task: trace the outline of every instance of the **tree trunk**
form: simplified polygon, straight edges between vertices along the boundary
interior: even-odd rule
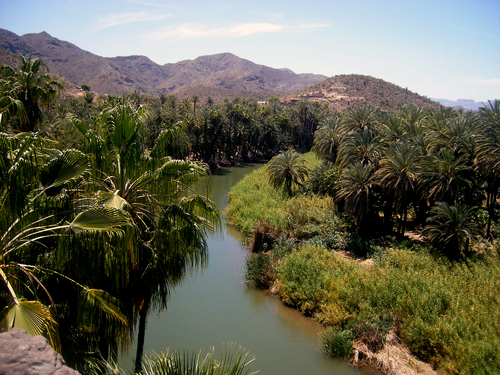
[[[140,311],[139,316],[139,326],[137,342],[137,348],[135,364],[135,371],[136,373],[140,371],[142,366],[142,359],[143,355],[145,338],[146,328],[147,317],[149,308],[149,301],[145,301],[145,302]]]

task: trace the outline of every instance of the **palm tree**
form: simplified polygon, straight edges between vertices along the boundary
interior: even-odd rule
[[[292,189],[294,185],[302,186],[303,183],[308,175],[309,171],[305,163],[306,162],[298,153],[291,151],[286,151],[272,158],[267,167],[269,174],[269,180],[271,185],[276,188],[280,188],[283,187],[288,196],[292,196]]]
[[[109,237],[121,234],[128,221],[123,213],[111,208],[84,208],[74,215],[58,212],[58,207],[71,192],[88,170],[88,161],[85,155],[75,150],[60,151],[46,147],[49,143],[43,140],[36,134],[26,134],[22,137],[0,134],[0,164],[3,170],[3,177],[0,186],[0,276],[1,289],[7,292],[0,296],[6,307],[0,325],[2,331],[18,326],[33,335],[45,335],[56,350],[60,350],[57,322],[58,318],[51,289],[48,285],[54,277],[67,281],[84,292],[86,301],[103,308],[105,313],[118,320],[120,325],[126,324],[126,319],[119,313],[117,301],[103,290],[90,288],[60,272],[60,267],[54,261],[57,257],[57,251],[67,252],[66,248],[57,245],[64,238],[91,234],[94,238],[102,233]],[[89,309],[83,308],[79,310],[80,316],[88,316]],[[92,321],[86,321],[88,327]],[[21,191],[20,195],[14,192]],[[66,211],[67,206],[62,204]]]
[[[346,136],[339,149],[339,155],[341,155],[337,163],[343,166],[358,162],[364,165],[372,164],[370,165],[378,166],[379,159],[384,146],[380,137],[376,133],[367,129],[357,131]]]
[[[152,149],[148,152],[144,147],[142,132],[144,111],[142,107],[135,109],[125,102],[102,112],[97,121],[101,130],[99,135],[76,120],[76,125],[86,138],[87,151],[91,152],[95,173],[93,191],[88,197],[96,205],[110,206],[124,211],[132,220],[134,224],[132,233],[127,234],[134,242],[125,244],[129,249],[129,259],[124,257],[126,282],[117,282],[111,285],[111,291],[123,301],[130,321],[135,324],[139,319],[136,367],[140,369],[147,317],[153,307],[164,308],[171,290],[186,273],[203,265],[206,259],[205,233],[214,230],[220,219],[218,210],[210,200],[196,193],[189,187],[189,183],[209,175],[207,166],[190,161],[174,160],[168,156],[169,144],[176,135],[176,128],[169,128],[160,133]],[[103,146],[99,148],[92,147],[95,143]],[[98,164],[102,158],[108,162]],[[101,282],[108,279],[102,275]]]
[[[383,156],[380,161],[380,169],[375,173],[381,185],[391,197],[390,201],[394,203],[398,210],[400,218],[400,231],[402,234],[407,218],[407,208],[410,200],[415,189],[419,171],[419,162],[420,154],[417,148],[405,142],[393,144],[389,149],[386,155]]]
[[[329,118],[325,120],[314,134],[314,144],[312,150],[320,157],[324,160],[333,163],[335,163],[337,159],[338,151],[344,135],[341,130],[341,126],[338,118]]]
[[[193,102],[193,115],[196,116],[196,105],[199,100],[199,96],[195,94],[195,95],[192,96],[191,99]]]
[[[487,236],[490,236],[491,222],[496,219],[495,208],[497,202],[497,198],[500,188],[500,100],[489,101],[487,106],[479,108],[480,128],[480,135],[478,141],[477,163],[476,167],[486,184],[486,205],[488,212]]]
[[[320,166],[312,168],[310,175],[306,182],[308,190],[316,194],[324,195],[328,195],[334,198],[337,192],[337,182],[339,178],[340,174],[340,169],[335,165],[329,162],[324,162]]]
[[[466,159],[465,155],[455,157],[453,149],[443,149],[438,153],[422,159],[423,166],[420,177],[420,190],[423,195],[427,196],[430,202],[445,201],[451,203],[459,202],[465,199],[472,200],[472,194],[466,194],[472,186],[472,168],[465,163]]]
[[[452,206],[445,202],[439,202],[431,209],[431,213],[427,221],[427,224],[423,231],[423,235],[427,237],[432,244],[450,257],[455,257],[462,255],[468,251],[470,246],[474,241],[476,236],[481,235],[481,229],[478,223],[474,219],[474,208],[469,208],[464,205]]]
[[[361,162],[357,162],[344,169],[338,182],[338,191],[336,199],[338,201],[343,200],[345,205],[345,211],[355,218],[361,232],[364,231],[366,218],[367,218],[371,208],[374,191],[375,178],[373,165],[368,164],[364,166]]]
[[[475,148],[476,144],[475,139],[475,135],[478,131],[477,127],[478,123],[476,113],[467,113],[458,118],[454,117],[446,120],[442,125],[442,128],[438,131],[428,132],[429,144],[430,150],[439,150],[443,148],[448,148],[453,150],[455,156],[465,155],[468,157],[470,164],[474,160],[476,151]]]
[[[52,79],[47,73],[43,73],[44,63],[39,59],[32,59],[31,55],[26,58],[20,54],[20,70],[16,71],[13,67],[6,65],[0,67],[1,88],[0,95],[0,113],[5,113],[11,117],[16,117],[17,121],[10,124],[22,132],[33,131],[40,122],[42,117],[42,113],[40,107],[42,103],[46,103],[55,98],[62,87],[60,83]]]
[[[377,130],[380,125],[379,115],[375,108],[368,105],[363,106],[356,106],[353,108],[348,108],[345,113],[341,119],[341,122],[344,128],[345,132],[369,131],[373,131]]]

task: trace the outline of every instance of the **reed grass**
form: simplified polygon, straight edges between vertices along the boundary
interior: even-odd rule
[[[280,297],[287,303],[298,307],[301,311],[312,314],[324,323],[342,331],[347,327],[355,332],[369,326],[368,322],[381,321],[380,317],[390,316],[398,321],[401,338],[415,355],[446,373],[475,374],[489,374],[500,373],[500,298],[498,292],[500,285],[500,265],[498,256],[490,254],[473,260],[452,263],[434,256],[426,249],[411,250],[394,247],[386,250],[373,267],[365,269],[350,261],[334,255],[325,249],[312,246],[304,246],[284,258],[277,270]]]

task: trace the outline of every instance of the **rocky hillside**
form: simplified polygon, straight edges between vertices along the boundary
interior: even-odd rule
[[[369,104],[385,110],[393,109],[402,104],[414,104],[421,107],[438,106],[439,104],[427,98],[412,92],[406,88],[402,88],[394,84],[373,77],[353,74],[354,75],[340,75],[332,77],[306,88],[284,96],[282,101],[287,102],[291,102],[303,99],[307,100],[316,101],[338,110],[344,109],[354,105],[362,105]]]
[[[118,94],[139,90],[143,93],[156,95],[160,93],[177,94],[182,97],[197,94],[202,101],[205,92],[215,97],[226,97],[230,98],[238,96],[253,97],[259,99],[274,94],[290,93],[323,80],[326,76],[310,74],[296,74],[288,69],[276,69],[257,64],[228,53],[200,57],[194,60],[187,60],[171,64],[159,65],[144,56],[135,56],[104,58],[83,50],[71,43],[57,39],[45,32],[20,36],[6,30],[0,29],[0,49],[4,50],[0,55],[0,63],[12,63],[7,53],[29,55],[43,59],[51,72],[66,79],[70,83],[77,86],[85,84],[91,87],[92,91],[100,93],[114,93]]]

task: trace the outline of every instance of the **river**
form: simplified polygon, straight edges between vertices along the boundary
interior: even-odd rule
[[[235,343],[242,346],[256,358],[252,365],[252,370],[264,375],[323,375],[372,374],[379,373],[367,368],[355,369],[342,360],[327,357],[321,350],[318,335],[321,329],[320,325],[291,308],[287,307],[277,298],[264,291],[251,289],[243,283],[243,272],[244,260],[249,251],[241,245],[242,239],[239,233],[231,226],[223,223],[221,233],[208,237],[209,255],[209,264],[202,272],[185,280],[182,285],[176,288],[169,302],[167,310],[157,313],[151,313],[148,319],[144,351],[163,351],[167,348],[181,351],[185,349],[196,350],[203,349],[206,353],[212,345],[219,349],[223,343]],[[212,198],[221,210],[225,209],[228,203],[228,193],[231,187],[251,171],[262,166],[262,164],[252,164],[240,167],[222,168],[218,174],[212,175]],[[136,348],[134,342],[129,353],[121,358],[120,365],[130,371]]]

